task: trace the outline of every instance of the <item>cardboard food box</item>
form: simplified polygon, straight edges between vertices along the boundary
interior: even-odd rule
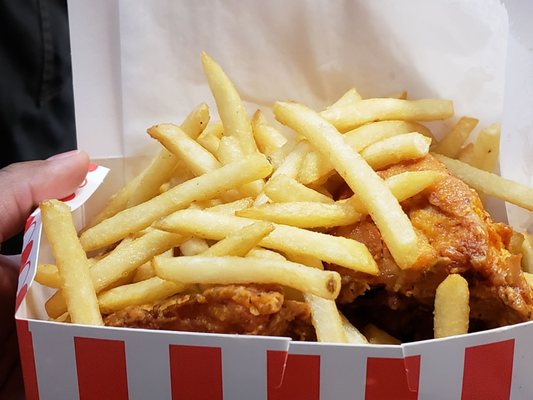
[[[355,85],[364,96],[384,96],[406,89],[411,98],[448,98],[454,100],[456,115],[476,115],[484,126],[497,121],[503,121],[502,159],[500,167],[503,175],[531,185],[533,174],[533,145],[532,128],[533,80],[529,75],[533,68],[533,32],[526,17],[533,12],[531,3],[484,1],[397,2],[392,0],[364,1],[271,1],[267,2],[211,1],[180,2],[170,1],[99,0],[91,2],[69,2],[77,128],[80,147],[89,152],[97,164],[112,168],[106,180],[87,202],[107,171],[101,167],[92,168],[83,187],[69,201],[79,225],[102,204],[105,198],[139,170],[156,147],[143,132],[154,123],[181,120],[196,104],[207,100],[213,115],[216,111],[200,66],[200,53],[203,49],[216,58],[232,78],[251,112],[256,106],[267,108],[275,100],[294,99],[319,109]],[[42,229],[38,212],[27,223],[17,299],[17,325],[27,399],[302,399],[338,400],[343,399],[533,399],[533,322],[457,337],[391,346],[340,345],[294,342],[287,338],[190,333],[93,327],[47,321],[43,302],[52,292],[33,281],[37,262],[52,260]],[[496,214],[525,230],[530,226],[532,214],[496,203]]]

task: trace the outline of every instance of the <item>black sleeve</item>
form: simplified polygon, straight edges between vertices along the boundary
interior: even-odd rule
[[[65,0],[0,0],[0,168],[15,162],[47,158],[51,155],[76,148],[76,136],[75,129],[67,6]],[[3,253],[10,253],[9,243],[3,243],[2,248]],[[14,253],[19,248],[15,245]]]

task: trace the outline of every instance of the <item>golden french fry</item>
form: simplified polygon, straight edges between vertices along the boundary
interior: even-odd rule
[[[230,234],[225,238],[216,243],[202,253],[202,256],[224,256],[226,255],[243,257],[249,253],[261,240],[275,229],[272,224],[260,221],[246,226],[241,229]]]
[[[435,298],[434,323],[434,334],[435,338],[440,338],[468,333],[470,308],[469,305],[469,294],[468,283],[464,278],[457,274],[450,274],[437,288]]]
[[[105,291],[98,295],[98,299],[100,310],[103,314],[108,314],[122,309],[128,306],[147,304],[169,297],[186,289],[187,285],[179,283],[167,281],[156,276],[138,282],[117,287]]]
[[[524,240],[522,244],[522,250],[521,248],[522,258],[521,262],[522,270],[528,273],[533,273],[533,239],[532,235],[526,233],[524,236]]]
[[[335,301],[330,299],[326,299],[309,293],[304,293],[304,299],[309,306],[311,311],[311,320],[316,333],[318,342],[341,343],[348,343],[348,339],[339,313]]]
[[[340,289],[340,275],[333,271],[322,271],[292,262],[248,257],[247,258],[231,256],[216,257],[192,256],[193,257],[155,258],[155,268],[157,275],[163,279],[186,284],[247,284],[252,283],[279,284],[329,299],[336,299]]]
[[[187,167],[194,175],[198,176],[210,171],[212,171],[220,167],[221,163],[207,150],[178,127],[178,126],[171,124],[159,124],[148,129],[147,131],[150,136],[158,140],[162,145],[179,159],[183,161]]]
[[[60,288],[63,284],[62,280],[56,265],[50,264],[39,264],[36,270],[36,274],[34,280],[39,283],[45,286],[52,288]]]
[[[369,344],[393,345],[397,345],[401,344],[401,341],[385,332],[385,331],[372,324],[368,324],[363,328],[362,333],[367,339]]]
[[[62,282],[62,290],[69,314],[74,323],[93,325],[104,325],[99,310],[94,287],[89,274],[89,262],[79,242],[69,207],[65,204],[57,200],[48,200],[40,203],[43,227],[50,244]]]
[[[304,300],[310,306],[312,324],[315,329],[316,335],[319,342],[341,343],[347,343],[347,337],[343,325],[341,317],[334,300],[329,299],[325,299],[309,293],[303,293]],[[290,254],[289,257],[291,261],[313,268],[324,270],[323,265],[321,261],[313,257]]]
[[[362,100],[353,105],[341,107],[330,108],[321,112],[321,116],[342,132],[344,132],[369,122],[388,120],[429,121],[447,119],[453,115],[453,105],[451,101],[438,99],[407,100],[387,98],[376,98]]]
[[[251,257],[268,259],[283,260],[287,260],[284,256],[277,252],[270,250],[258,247],[255,247],[246,254],[246,257]]]
[[[163,148],[150,164],[140,175],[140,179],[133,192],[128,200],[127,207],[131,207],[144,202],[159,193],[159,189],[161,185],[170,180],[173,176],[176,169],[183,169],[179,162],[179,158],[175,156],[167,150]],[[209,110],[206,104],[199,104],[187,117],[181,125],[181,129],[190,137],[195,138],[205,127],[209,120]]]
[[[151,266],[151,262],[147,262],[139,266],[135,271],[135,273],[132,279],[133,284],[134,283],[149,279],[155,276],[155,272],[152,265]]]
[[[278,169],[285,159],[289,153],[293,150],[297,143],[294,140],[290,139],[285,144],[268,156],[268,158],[272,165],[274,170]]]
[[[416,262],[419,253],[417,236],[409,219],[383,181],[362,158],[359,154],[351,148],[333,126],[317,113],[300,104],[277,102],[274,106],[274,114],[278,120],[308,138],[311,144],[329,158],[332,164],[348,185],[358,195],[376,224],[393,257],[400,268],[409,268]]]
[[[269,124],[261,111],[257,109],[252,118],[252,128],[255,139],[260,152],[268,156],[283,146],[287,141],[286,137],[275,128]]]
[[[209,246],[205,240],[200,238],[193,237],[180,245],[180,251],[182,255],[189,256],[197,255],[202,253],[209,249]]]
[[[343,326],[348,343],[353,344],[368,344],[368,340],[356,327],[352,325],[348,319],[341,313],[340,315]]]
[[[457,122],[441,141],[431,150],[435,152],[455,159],[459,154],[462,147],[472,132],[478,124],[479,120],[471,117],[462,117]]]
[[[367,124],[346,133],[342,136],[345,140],[355,151],[359,152],[371,145],[394,136],[412,132],[418,132],[433,140],[433,136],[429,130],[422,125],[412,121],[380,121]],[[305,184],[309,184],[317,181],[331,173],[333,168],[326,156],[317,151],[311,151],[305,156],[298,179]]]
[[[361,96],[355,88],[351,88],[346,92],[334,103],[327,107],[327,109],[329,109],[339,107],[352,106],[354,105],[361,100],[363,100]]]
[[[225,135],[230,136],[235,136],[239,141],[245,154],[250,155],[255,154],[258,150],[253,135],[250,121],[248,117],[243,103],[235,87],[223,70],[215,61],[204,52],[202,52],[202,63],[206,77],[217,106],[218,112],[224,128]]]
[[[317,191],[307,187],[294,179],[282,174],[278,174],[278,175],[270,178],[267,182],[264,189],[265,194],[274,202],[283,202],[306,201],[325,203],[334,203],[333,199]]]
[[[204,131],[200,134],[196,140],[197,142],[214,155],[216,155],[221,138],[223,134],[223,127],[221,121],[215,123],[209,124]]]
[[[85,251],[95,250],[115,242],[125,237],[129,234],[151,225],[155,220],[187,206],[194,201],[209,199],[228,190],[267,176],[271,173],[271,166],[263,155],[256,155],[249,157],[242,161],[229,164],[183,183],[141,204],[123,211],[82,233],[80,239]]]
[[[325,261],[371,274],[376,274],[378,271],[376,263],[372,256],[364,245],[353,240],[284,225],[274,224],[276,229],[272,232],[259,243],[260,246],[284,252],[289,252],[293,254],[309,255]],[[207,239],[221,240],[228,235],[257,221],[245,218],[212,213],[201,210],[181,210],[156,223],[158,228],[170,231],[190,234]]]
[[[225,136],[220,141],[217,153],[217,157],[220,161],[224,165],[241,160],[246,157],[245,156],[240,143],[234,136]],[[239,190],[244,196],[251,197],[256,197],[260,193],[261,193],[264,187],[264,181],[261,179],[246,184],[240,187]]]
[[[421,158],[428,154],[431,141],[432,140],[418,133],[414,132],[391,137],[373,144],[362,150],[360,154],[373,169],[379,170],[402,161]]]
[[[152,230],[127,244],[116,248],[104,258],[96,263],[90,270],[90,274],[95,290],[97,293],[108,287],[123,276],[128,274],[143,264],[149,261],[155,256],[160,254],[171,248],[178,246],[189,237],[153,229]],[[45,306],[47,313],[54,318],[60,315],[66,311],[65,304],[63,298],[62,289],[48,300]]]
[[[479,192],[501,199],[526,209],[533,211],[533,188],[518,183],[501,177],[492,173],[478,169],[460,161],[449,158],[438,154],[433,155],[444,164],[451,173]]]
[[[253,198],[244,198],[231,202],[213,206],[205,209],[206,211],[228,215],[235,215],[235,212],[252,206],[253,202]]]
[[[533,289],[533,273],[525,272],[523,272],[524,278],[525,278],[527,283],[529,287]]]
[[[302,228],[332,227],[350,225],[361,220],[364,216],[348,203],[336,203],[298,202],[286,202],[282,203],[275,203],[263,204],[239,211],[235,213],[237,216],[268,221],[297,227]]]
[[[457,159],[465,163],[470,164],[471,164],[473,158],[474,150],[474,145],[473,143],[469,143],[464,147],[462,148],[457,157]]]
[[[294,148],[285,158],[279,167],[272,174],[271,178],[274,178],[279,175],[284,175],[293,178],[297,178],[300,168],[301,164],[306,154],[310,148],[308,141],[300,141]],[[268,198],[264,192],[261,192],[256,198],[254,202],[255,205],[263,204],[268,202]]]
[[[501,131],[500,124],[496,123],[480,131],[473,146],[473,153],[469,163],[472,166],[488,172],[494,172],[497,165],[499,156],[500,136]]]

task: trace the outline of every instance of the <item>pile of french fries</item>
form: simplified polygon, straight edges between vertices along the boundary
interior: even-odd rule
[[[408,269],[414,264],[420,253],[415,230],[399,203],[417,194],[439,179],[439,173],[431,171],[407,172],[383,181],[375,171],[402,161],[422,158],[431,151],[456,175],[476,190],[533,210],[533,190],[492,174],[497,162],[500,130],[497,124],[480,131],[475,141],[468,140],[477,123],[474,118],[462,117],[439,143],[421,121],[443,120],[453,117],[453,102],[439,99],[407,100],[406,93],[390,98],[362,99],[355,89],[351,89],[332,105],[319,112],[294,102],[276,102],[272,109],[276,120],[293,131],[293,135],[284,134],[259,110],[250,118],[237,90],[220,66],[204,52],[202,56],[203,68],[216,103],[220,122],[210,122],[208,106],[201,104],[179,125],[168,123],[149,127],[148,134],[161,143],[162,148],[146,169],[119,191],[78,236],[68,207],[57,200],[44,201],[40,206],[45,231],[57,263],[39,265],[36,278],[39,283],[59,290],[46,302],[46,309],[51,319],[82,324],[103,325],[102,316],[132,305],[148,304],[208,284],[274,283],[300,294],[310,307],[313,324],[319,341],[342,343],[399,343],[376,326],[367,326],[361,334],[338,310],[335,301],[341,286],[341,277],[337,272],[325,270],[323,263],[331,263],[368,274],[379,274],[378,266],[367,248],[354,240],[327,234],[327,228],[353,224],[370,214],[399,268]],[[450,275],[437,289],[435,301],[435,337],[443,337],[468,332],[468,284],[460,275]],[[332,186],[343,180],[356,194],[350,198],[335,201],[331,194]],[[522,243],[527,272],[533,272],[532,242],[527,238]]]

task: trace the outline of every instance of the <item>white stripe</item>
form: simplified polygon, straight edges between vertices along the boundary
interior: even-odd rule
[[[513,365],[512,380],[510,399],[514,400],[531,399],[533,396],[533,380],[531,374],[531,370],[533,363],[533,345],[532,341],[533,335],[533,325],[528,323],[515,330],[514,337],[515,335],[514,361]]]
[[[267,350],[287,351],[289,346],[289,339],[283,338],[265,338],[246,336],[233,336],[222,340],[223,399],[266,400],[267,392]]]
[[[145,333],[137,335],[131,334],[127,335],[126,346],[125,345],[126,353],[127,375],[129,400],[158,399],[171,399],[170,369],[169,360],[169,347],[167,342],[162,340],[158,335],[152,335]]]
[[[430,344],[421,343],[403,346],[405,357],[420,355],[420,366],[419,391],[418,400],[437,400],[460,399],[461,395],[463,371],[464,347],[461,342],[453,344],[448,340],[434,341]]]
[[[40,400],[46,400],[69,399],[75,400],[79,398],[77,374],[73,341],[71,332],[60,325],[39,321],[29,321],[29,329],[32,334],[37,380]]]

